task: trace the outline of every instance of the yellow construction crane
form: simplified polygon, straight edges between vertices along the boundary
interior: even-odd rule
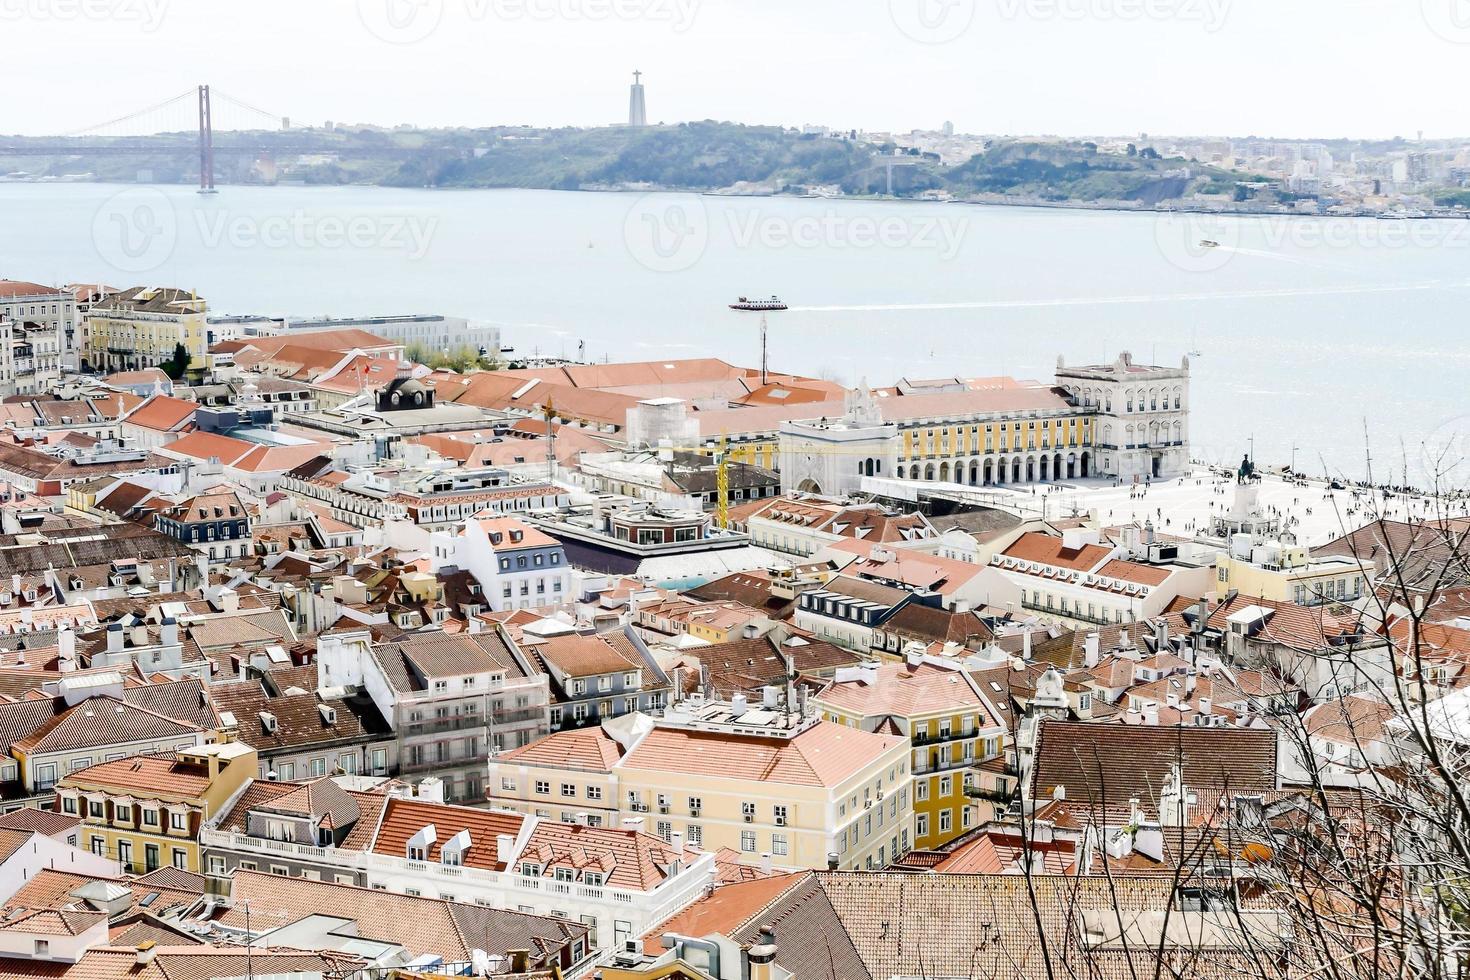
[[[715,523],[720,529],[727,529],[729,525],[729,470],[732,463],[727,435],[722,435],[715,444],[695,447],[658,446],[658,452],[686,452],[710,457],[716,468],[717,497]],[[798,452],[809,455],[835,455],[872,456],[871,450],[865,450],[822,447],[804,447]]]

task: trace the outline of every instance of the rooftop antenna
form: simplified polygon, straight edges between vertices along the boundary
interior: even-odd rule
[[[767,316],[762,312],[760,323],[760,340],[761,344],[760,365],[760,380],[763,388],[768,382],[768,325]]]
[[[554,418],[555,412],[552,400],[549,396],[543,410],[545,418],[548,444],[547,453],[547,478],[548,482],[554,481],[556,464]]]

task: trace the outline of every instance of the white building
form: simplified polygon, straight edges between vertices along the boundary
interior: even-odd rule
[[[791,421],[782,424],[780,430],[782,492],[802,491],[840,496],[861,493],[863,477],[894,477],[897,471],[899,429],[895,423],[884,421],[876,400],[864,382],[845,396],[845,413],[841,418]]]
[[[435,569],[453,566],[469,572],[480,586],[486,608],[495,611],[522,608],[537,608],[570,602],[573,591],[572,572],[562,542],[514,517],[480,517],[467,520],[458,534],[436,533],[431,536],[431,547]]]
[[[27,282],[0,280],[0,321],[10,321],[0,337],[0,386],[5,394],[43,392],[57,378],[62,363],[75,364],[77,317],[77,300],[70,290]],[[18,358],[29,362],[23,369],[15,363]],[[21,350],[12,349],[19,344]]]
[[[1134,364],[1131,354],[1125,351],[1111,364],[1067,368],[1062,357],[1057,360],[1056,381],[1082,406],[1097,410],[1095,446],[1099,474],[1137,480],[1170,478],[1186,471],[1189,461],[1189,358],[1183,358],[1178,368]]]
[[[455,350],[466,345],[483,349],[492,356],[500,351],[500,333],[497,327],[470,324],[465,318],[430,314],[392,316],[289,318],[281,320],[258,318],[243,326],[244,335],[263,336],[278,336],[300,333],[357,329],[408,347],[415,346],[432,353]]]

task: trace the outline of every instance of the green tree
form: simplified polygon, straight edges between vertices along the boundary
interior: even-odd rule
[[[190,359],[188,351],[182,343],[178,343],[175,347],[172,359],[164,362],[158,366],[174,381],[183,378],[189,367]]]

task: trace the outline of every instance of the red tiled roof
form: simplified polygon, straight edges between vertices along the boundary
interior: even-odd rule
[[[1112,549],[1096,544],[1086,544],[1079,548],[1065,548],[1063,538],[1035,532],[1029,532],[1022,535],[1003,553],[1005,557],[1068,568],[1079,571],[1090,571],[1107,557]]]
[[[526,745],[500,754],[497,761],[536,766],[550,766],[604,772],[613,767],[621,756],[620,744],[606,734],[599,725],[588,728],[556,732],[535,740]]]
[[[433,863],[441,860],[443,845],[461,831],[469,831],[471,846],[461,855],[464,866],[493,870],[505,870],[505,863],[497,861],[497,835],[519,835],[525,817],[519,814],[494,811],[415,800],[393,798],[388,800],[371,850],[376,853],[403,858],[410,838],[431,823],[435,828],[436,842],[427,849],[426,860]]]
[[[884,755],[896,745],[908,745],[905,739],[879,735],[823,721],[791,739],[769,739],[660,727],[653,729],[625,757],[622,768],[811,786],[834,786]]]

